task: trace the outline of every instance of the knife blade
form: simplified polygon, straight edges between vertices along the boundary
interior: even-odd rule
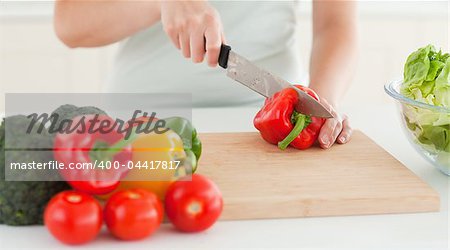
[[[227,70],[227,76],[265,97],[269,97],[285,88],[293,88],[298,93],[299,101],[295,106],[295,110],[303,114],[309,115],[311,116],[329,118],[334,116],[322,104],[308,94],[293,86],[285,80],[255,65],[247,59],[232,51],[230,46],[223,44],[220,51],[219,60],[219,65],[223,68]]]

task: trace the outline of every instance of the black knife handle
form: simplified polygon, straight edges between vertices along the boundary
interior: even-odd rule
[[[221,67],[225,69],[227,68],[229,53],[231,49],[231,47],[227,45],[223,44],[222,43],[221,47],[218,60],[218,63]]]

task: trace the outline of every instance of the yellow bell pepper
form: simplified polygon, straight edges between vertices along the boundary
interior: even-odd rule
[[[167,131],[167,132],[158,134],[153,132],[147,134],[139,135],[132,144],[133,152],[132,161],[134,166],[127,174],[118,187],[113,193],[122,190],[133,188],[142,188],[155,193],[162,201],[166,191],[170,184],[182,175],[186,173],[180,169],[163,169],[160,164],[159,169],[151,169],[152,160],[155,168],[158,163],[155,161],[165,162],[168,164],[176,160],[182,160],[186,158],[186,155],[183,146],[183,142],[179,135],[171,130]],[[111,194],[100,196],[101,199],[107,199]],[[180,163],[178,168],[182,168],[182,163]],[[146,164],[147,168],[141,166]],[[135,167],[139,165],[142,167]]]

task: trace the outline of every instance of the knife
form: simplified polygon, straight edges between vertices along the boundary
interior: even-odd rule
[[[286,88],[291,88],[295,89],[299,97],[299,102],[295,105],[295,110],[303,114],[316,117],[330,118],[334,116],[319,102],[308,94],[293,86],[285,80],[253,64],[247,59],[232,51],[230,46],[222,44],[218,62],[221,67],[227,70],[227,76],[236,81],[267,98],[280,91]]]

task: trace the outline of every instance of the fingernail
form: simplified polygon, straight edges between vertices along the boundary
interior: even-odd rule
[[[344,136],[343,136],[339,138],[340,142],[343,143],[346,141],[346,137]]]
[[[329,145],[329,139],[326,137],[322,139],[322,144],[326,147],[330,146]]]

